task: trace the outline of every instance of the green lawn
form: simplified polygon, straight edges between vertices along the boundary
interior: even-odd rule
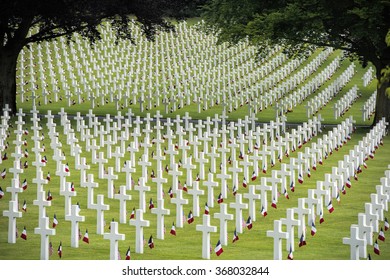
[[[317,167],[317,171],[312,171],[312,178],[306,178],[302,186],[298,182],[294,193],[289,192],[290,200],[280,197],[277,209],[270,208],[271,197],[269,193],[268,200],[269,204],[267,217],[261,217],[259,201],[256,206],[257,218],[251,230],[246,229],[239,236],[239,241],[233,244],[234,221],[228,221],[228,233],[229,245],[223,247],[224,253],[218,257],[212,252],[211,259],[235,259],[268,260],[273,259],[273,240],[266,236],[266,232],[273,229],[273,220],[286,217],[286,208],[297,207],[298,198],[307,197],[307,190],[316,187],[317,180],[324,180],[325,176],[366,134],[371,121],[363,122],[361,108],[377,87],[375,79],[367,88],[362,86],[362,77],[366,70],[357,65],[354,77],[330,103],[319,112],[324,119],[323,124],[337,124],[352,115],[358,126],[366,126],[357,129],[348,143]],[[310,236],[310,227],[307,227],[307,246],[298,248],[299,237],[296,236],[294,259],[311,260],[348,260],[350,253],[350,247],[342,243],[342,237],[350,237],[350,226],[358,222],[358,214],[364,212],[364,204],[370,201],[370,194],[376,192],[375,186],[380,184],[380,179],[388,168],[390,152],[389,143],[390,138],[386,135],[383,146],[378,148],[374,159],[368,161],[368,167],[359,176],[359,181],[352,181],[352,188],[347,189],[347,194],[342,196],[339,204],[333,200],[335,210],[331,215],[325,210],[323,224],[319,224],[317,219],[317,233],[314,237]],[[90,243],[86,244],[80,240],[79,248],[70,248],[70,223],[64,219],[64,199],[59,193],[59,179],[55,174],[55,165],[52,158],[53,153],[47,134],[46,119],[42,115],[40,125],[46,137],[41,143],[46,147],[45,154],[50,161],[43,169],[44,177],[50,171],[52,180],[43,188],[46,192],[50,191],[53,196],[52,204],[46,211],[51,223],[55,213],[60,224],[56,227],[56,235],[50,238],[54,251],[51,260],[59,259],[56,253],[59,242],[63,244],[63,259],[70,260],[109,260],[109,242],[96,233],[96,210],[87,209],[87,190],[80,187],[80,172],[74,169],[75,164],[66,141],[63,128],[56,119],[62,149],[71,168],[71,176],[66,178],[68,182],[74,182],[77,194],[72,200],[72,204],[80,203],[81,215],[85,216],[85,222],[79,223],[82,236],[88,228]],[[156,216],[147,209],[144,218],[150,221],[151,226],[143,230],[146,242],[151,234],[154,238],[155,248],[150,250],[146,245],[143,254],[135,254],[135,228],[128,223],[119,225],[119,232],[125,234],[127,240],[118,242],[122,260],[129,245],[132,251],[132,259],[141,260],[194,260],[201,259],[202,247],[202,233],[195,230],[197,224],[202,224],[201,217],[195,217],[195,222],[189,225],[185,221],[184,228],[176,228],[177,236],[169,235],[170,228],[175,219],[175,207],[166,196],[165,207],[170,210],[170,215],[165,216],[166,235],[164,240],[157,240],[156,235]],[[32,165],[34,154],[31,150],[33,144],[30,133],[27,137],[30,156],[26,159],[30,165],[21,176],[21,180],[28,179],[28,189],[19,195],[20,204],[26,199],[28,209],[16,223],[20,235],[25,225],[28,236],[26,241],[18,238],[16,244],[7,244],[8,218],[0,216],[0,259],[7,260],[40,259],[40,236],[33,233],[38,223],[37,213],[39,209],[32,204],[36,197],[36,185],[31,182],[35,175],[35,169]],[[355,84],[360,88],[361,96],[344,117],[335,120],[333,116],[333,104]],[[63,106],[69,116],[78,113],[87,114],[90,107],[89,101],[69,107],[66,101],[44,105],[40,96],[41,105],[37,107],[41,115],[46,113],[48,109],[57,114]],[[206,119],[222,112],[222,105],[216,105],[198,114],[197,105],[193,104],[163,116],[173,118],[177,115],[183,116],[187,111],[193,119]],[[305,100],[286,115],[289,123],[301,123],[307,121]],[[105,212],[106,232],[111,219],[119,220],[119,200],[105,198],[105,204],[110,204],[110,210]],[[11,153],[15,151],[13,143],[16,118],[11,118],[9,145],[7,152],[9,159],[0,163],[0,169],[12,168]],[[390,260],[390,247],[387,242],[378,241],[381,252],[380,256],[373,254],[373,245],[366,248],[373,259]],[[107,180],[98,179],[98,165],[91,165],[87,172],[95,175],[95,182],[99,182],[99,188],[95,190],[95,202],[97,194],[107,194]],[[0,179],[0,185],[6,194],[0,201],[0,213],[7,209],[10,196],[5,189],[11,185],[11,176],[9,172],[5,179]],[[153,116],[157,110],[164,112],[163,106],[158,106],[142,113],[136,103],[121,110],[123,116],[130,107],[136,116],[145,116],[149,113]],[[118,114],[113,102],[108,103],[93,110],[96,115]],[[256,115],[259,122],[268,122],[275,119],[275,110],[269,107]],[[309,98],[317,94],[337,77],[351,62],[343,59],[340,67],[332,77],[314,93]],[[248,112],[245,105],[228,114],[229,120],[243,119]],[[138,192],[132,190],[127,193],[132,195],[132,200],[127,202],[128,217],[133,207],[138,208]],[[156,204],[156,185],[149,179],[147,184],[151,189],[147,196],[147,203],[151,197]],[[324,69],[340,52],[335,50],[313,75]],[[125,173],[118,173],[118,178],[115,182],[116,190],[125,183]],[[21,103],[19,98],[18,107],[28,113],[31,109],[31,101]],[[217,204],[211,211],[211,224],[219,227],[219,221],[213,218],[213,213],[220,212]],[[192,197],[185,192],[184,196],[190,203],[183,208],[186,215],[192,207]],[[164,190],[167,194],[172,179],[164,170],[164,177],[168,179],[168,183],[164,184]],[[219,233],[212,233],[210,244],[214,247],[218,240]],[[32,131],[30,117],[28,114],[24,119],[26,128]],[[141,169],[138,165],[134,178],[136,182],[141,174]],[[90,153],[84,152],[82,156],[90,163]],[[259,182],[261,176],[270,176],[271,167],[267,175],[260,174],[256,182],[248,182],[252,184]],[[234,202],[234,198],[230,192],[226,203]],[[205,194],[200,203],[202,208],[208,198]],[[182,170],[181,182],[186,181],[186,172]],[[299,67],[303,67],[314,57],[310,57]],[[244,210],[243,215],[244,220],[248,217],[248,210]],[[163,168],[169,162],[168,155],[163,163]],[[288,251],[283,250],[283,258],[287,258]],[[114,166],[113,158],[106,166]],[[81,142],[81,147],[85,152],[85,143]],[[241,187],[239,192],[244,193],[245,189]],[[72,119],[72,126],[75,130],[75,123]],[[297,151],[290,156],[297,157]],[[157,170],[153,161],[152,169]],[[229,208],[229,213],[234,214],[233,210]],[[273,169],[279,168],[278,162]],[[326,127],[323,133],[332,127]],[[56,79],[60,76],[56,71]],[[142,154],[138,152],[136,159]],[[201,181],[200,186],[205,189]],[[105,148],[99,149],[105,152]]]

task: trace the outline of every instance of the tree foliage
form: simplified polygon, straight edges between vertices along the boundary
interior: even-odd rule
[[[354,60],[358,59],[364,67],[370,62],[376,67],[376,76],[378,80],[375,122],[381,117],[385,117],[390,121],[390,100],[388,96],[390,81],[389,71],[390,67],[390,48],[389,42],[390,18],[390,0],[242,0],[238,1],[230,0],[209,0],[203,8],[203,16],[206,22],[207,31],[216,33],[221,41],[236,43],[245,38],[259,47],[259,55],[265,55],[271,46],[277,44],[281,45],[285,48],[285,52],[291,56],[304,55],[307,50],[316,46],[331,47],[342,50]]]
[[[349,55],[359,58],[364,66],[369,61],[378,66],[384,63],[389,65],[389,49],[384,40],[389,29],[390,16],[390,0],[280,0],[244,0],[240,1],[226,0],[210,0],[204,7],[204,17],[210,26],[209,30],[218,33],[220,40],[235,43],[244,38],[248,38],[260,47],[260,51],[267,50],[268,45],[283,44],[290,55],[302,54],[310,45],[323,46],[329,46],[347,51]]]

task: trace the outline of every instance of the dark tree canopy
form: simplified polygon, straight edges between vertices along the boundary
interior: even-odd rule
[[[377,118],[383,116],[390,117],[390,103],[385,93],[389,86],[389,81],[383,70],[390,68],[390,48],[386,43],[386,37],[389,32],[390,24],[390,0],[384,0],[242,0],[238,1],[230,0],[210,0],[204,7],[204,16],[212,31],[217,33],[220,40],[235,43],[244,38],[249,38],[251,42],[259,46],[260,53],[266,52],[268,47],[275,44],[280,44],[286,47],[286,51],[291,55],[303,54],[311,45],[320,46],[329,46],[346,51],[353,58],[358,59],[364,67],[369,61],[375,66],[378,80],[378,101],[382,107],[377,107]]]
[[[0,105],[3,109],[5,104],[9,104],[14,114],[16,110],[16,64],[18,55],[22,48],[30,43],[49,40],[63,36],[70,38],[73,33],[77,32],[92,41],[100,39],[100,35],[97,27],[104,20],[110,21],[117,34],[117,39],[132,39],[131,31],[128,24],[131,19],[135,19],[141,26],[147,38],[153,39],[157,30],[168,30],[174,28],[169,19],[182,19],[202,1],[198,0],[80,0],[11,0],[0,2]],[[34,33],[28,33],[32,29],[38,30]]]

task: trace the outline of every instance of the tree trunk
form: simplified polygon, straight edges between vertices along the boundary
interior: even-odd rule
[[[2,111],[5,107],[7,103],[11,110],[10,115],[14,115],[17,111],[16,102],[16,68],[19,51],[15,50],[11,50],[3,48],[0,48],[0,106]]]
[[[389,97],[386,93],[386,89],[387,91],[390,86],[390,74],[385,71],[381,73],[382,68],[384,67],[377,67],[377,75],[376,75],[378,80],[377,91],[376,107],[375,112],[375,116],[373,125],[374,125],[380,120],[384,117],[388,123],[390,120],[390,94]]]

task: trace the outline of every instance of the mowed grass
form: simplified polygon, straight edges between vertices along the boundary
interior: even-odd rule
[[[50,190],[53,196],[52,205],[45,209],[51,225],[55,213],[59,222],[54,236],[50,237],[54,252],[50,259],[55,260],[59,259],[56,253],[59,242],[63,245],[63,260],[109,260],[109,241],[96,234],[96,210],[87,209],[87,190],[80,187],[80,172],[75,169],[74,158],[69,155],[70,150],[66,143],[66,135],[56,119],[57,129],[66,159],[63,163],[69,163],[71,176],[67,177],[67,182],[74,182],[77,194],[72,200],[72,204],[79,203],[81,208],[80,215],[85,216],[85,222],[79,223],[82,236],[88,228],[90,243],[86,244],[80,240],[79,248],[70,248],[70,222],[64,220],[64,199],[59,193],[59,179],[55,174],[56,167],[52,158],[53,152],[50,147],[44,115],[49,110],[56,114],[63,107],[69,116],[80,112],[85,115],[90,108],[89,102],[67,107],[66,101],[44,105],[40,96],[41,105],[37,108],[42,115],[40,124],[46,137],[40,144],[45,144],[48,163],[43,169],[43,176],[51,172],[51,181],[43,187],[46,193]],[[364,204],[370,201],[370,193],[376,193],[375,187],[380,184],[380,179],[388,168],[390,152],[389,135],[384,138],[384,146],[379,147],[373,160],[368,160],[368,169],[364,169],[357,181],[352,180],[352,188],[347,190],[347,194],[342,196],[339,204],[333,199],[335,211],[330,215],[324,207],[325,222],[321,225],[316,218],[317,234],[310,237],[310,225],[306,229],[307,246],[298,248],[299,237],[295,236],[295,246],[294,259],[311,260],[346,260],[350,258],[350,246],[342,244],[342,238],[350,236],[350,225],[358,223],[358,214],[364,212]],[[286,208],[297,207],[298,198],[307,197],[307,190],[315,188],[317,181],[324,180],[326,173],[331,173],[331,167],[336,165],[368,132],[368,128],[359,128],[350,141],[326,160],[322,166],[318,165],[310,178],[305,177],[303,185],[296,183],[295,193],[289,192],[290,200],[281,196],[276,210],[270,207],[271,197],[268,193],[268,214],[265,218],[260,215],[260,201],[256,202],[257,218],[251,230],[245,229],[236,243],[231,243],[235,226],[234,221],[228,221],[228,233],[229,245],[223,247],[224,253],[218,257],[212,252],[211,259],[268,259],[273,259],[273,239],[266,236],[267,230],[273,230],[273,220],[286,217]],[[201,259],[202,249],[202,233],[196,230],[196,225],[202,223],[201,217],[195,217],[195,222],[190,225],[184,222],[184,228],[176,228],[177,235],[172,237],[169,233],[172,223],[176,220],[176,207],[166,195],[164,207],[170,210],[170,215],[165,216],[165,240],[156,239],[156,216],[147,209],[144,218],[150,221],[150,227],[144,229],[144,237],[147,242],[151,234],[154,238],[155,248],[150,250],[145,244],[144,254],[135,254],[135,228],[127,223],[119,225],[119,232],[125,234],[127,240],[119,242],[119,248],[122,259],[130,245],[132,259],[145,260],[161,259],[166,260],[194,260]],[[28,189],[19,195],[20,209],[25,199],[27,203],[27,212],[23,212],[23,217],[17,220],[17,227],[20,235],[25,225],[28,236],[27,241],[17,238],[16,244],[7,244],[8,218],[0,216],[0,259],[22,260],[39,259],[40,253],[40,236],[33,233],[38,224],[38,207],[33,205],[36,195],[36,185],[31,182],[35,176],[34,155],[31,149],[33,145],[30,133],[27,137],[30,156],[26,159],[30,165],[19,178],[28,180]],[[367,88],[362,86],[362,77],[366,70],[357,65],[354,77],[328,105],[319,111],[326,124],[337,124],[349,116],[353,116],[357,125],[370,126],[373,120],[363,122],[361,109],[364,103],[376,89],[375,79]],[[104,203],[110,205],[110,210],[105,212],[106,233],[111,220],[119,221],[119,200],[107,198],[107,180],[98,179],[98,165],[91,165],[91,154],[85,151],[85,143],[80,142],[81,146],[90,168],[86,173],[94,175],[95,182],[99,182],[99,188],[94,190],[94,195],[105,194]],[[360,88],[361,96],[344,117],[335,120],[333,116],[333,104],[355,84]],[[216,105],[198,114],[197,105],[193,104],[163,116],[172,118],[178,115],[183,116],[187,111],[193,119],[206,119],[222,112],[222,105]],[[286,115],[289,123],[300,123],[307,121],[306,108],[307,99]],[[11,168],[15,124],[16,118],[11,119],[13,126],[10,130],[9,147],[6,151],[10,159],[0,164],[0,170]],[[0,185],[6,193],[0,201],[0,213],[7,209],[10,196],[5,189],[10,186],[12,174],[8,173],[6,179],[0,179]],[[373,246],[366,246],[373,259],[390,260],[390,247],[387,242],[378,241],[382,253],[378,256],[373,253]],[[140,113],[139,105],[134,104],[120,110],[123,116],[129,107],[137,116],[145,116],[148,112],[153,117],[157,110],[164,112],[164,106],[158,106]],[[93,110],[96,115],[116,115],[117,111],[114,104],[110,102]],[[260,123],[275,120],[275,109],[270,107],[255,115]],[[126,192],[132,196],[132,200],[127,202],[127,218],[134,207],[138,208],[139,196],[136,190]],[[332,78],[308,98],[312,98],[336,78],[351,62],[345,59]],[[249,112],[245,105],[228,114],[229,120],[243,119]],[[157,206],[156,186],[149,177],[147,185],[151,187],[146,199],[146,204],[151,197]],[[335,51],[311,77],[326,67],[341,52]],[[217,203],[211,210],[211,224],[219,228],[219,221],[212,216],[220,210]],[[125,183],[125,173],[116,173],[119,179],[115,181],[116,190]],[[18,107],[29,113],[32,105],[31,101],[22,103],[18,101]],[[192,197],[184,192],[184,198],[188,199],[189,204],[184,207],[185,216],[192,208]],[[202,181],[199,186],[206,191],[200,203],[202,213],[207,199],[207,191]],[[164,184],[164,192],[168,192],[172,179],[164,170],[164,178],[168,178],[168,183]],[[211,245],[213,249],[219,238],[219,232],[211,234]],[[141,167],[137,165],[133,177],[136,183],[141,174]],[[229,182],[230,193],[225,202],[229,205],[234,199]],[[271,167],[266,175],[260,174],[256,181],[248,184],[260,184],[260,176],[270,176]],[[30,132],[32,124],[28,114],[24,119]],[[183,174],[179,179],[182,183],[186,181],[186,170],[182,168]],[[288,251],[283,240],[283,258],[287,258]],[[243,210],[243,219],[248,219],[248,210]],[[239,193],[244,193],[248,190],[239,185]],[[162,166],[170,163],[168,155]],[[153,165],[149,170],[156,169],[155,161],[151,160]],[[114,166],[114,158],[106,166]],[[197,169],[193,171],[194,179],[199,168],[197,163]],[[121,163],[130,156],[127,152]],[[235,214],[233,209],[228,208],[230,214]],[[155,149],[154,145],[149,151],[150,154]],[[278,162],[273,169],[281,167]],[[215,189],[215,197],[220,193]],[[136,155],[137,160],[143,151]],[[76,125],[72,120],[72,128]],[[100,151],[107,151],[102,147]],[[284,157],[283,162],[289,160]],[[296,156],[297,152],[290,155]],[[375,232],[374,242],[377,236]]]
[[[390,154],[389,137],[385,136],[384,143],[377,151],[374,159],[368,161],[368,169],[364,169],[357,181],[352,180],[352,188],[347,189],[347,194],[342,196],[339,204],[333,199],[335,211],[330,215],[324,206],[325,223],[319,224],[319,217],[316,218],[317,233],[314,237],[310,236],[310,226],[306,226],[307,246],[298,248],[299,237],[295,236],[296,247],[293,258],[310,260],[349,259],[350,248],[342,243],[342,237],[350,237],[350,224],[357,224],[358,213],[364,213],[364,203],[370,202],[370,193],[376,193],[375,186],[380,184],[380,180],[387,168]],[[79,223],[82,236],[88,228],[90,244],[80,241],[79,248],[70,248],[70,222],[64,220],[64,199],[59,193],[59,179],[55,174],[55,167],[48,137],[40,144],[45,144],[46,150],[42,155],[46,155],[49,161],[43,169],[44,176],[50,171],[52,180],[44,187],[46,194],[50,190],[53,196],[52,205],[46,211],[51,224],[55,213],[59,222],[54,236],[50,237],[54,251],[51,259],[59,259],[56,253],[59,242],[63,245],[63,259],[87,260],[92,259],[109,259],[109,241],[96,234],[96,210],[87,209],[87,190],[80,187],[80,172],[74,168],[74,158],[69,155],[69,148],[66,144],[66,137],[61,126],[56,126],[60,135],[59,139],[63,144],[62,150],[71,169],[71,176],[67,178],[67,182],[74,182],[77,196],[72,198],[72,204],[79,203],[81,208],[80,215],[85,216],[85,222]],[[326,173],[331,173],[331,167],[336,165],[367,133],[368,129],[358,129],[350,141],[326,160],[322,166],[318,165],[317,171],[312,171],[311,178],[306,177],[303,185],[297,182],[295,192],[289,192],[289,201],[281,195],[276,209],[270,207],[272,197],[268,193],[268,215],[264,217],[260,215],[261,202],[256,203],[257,218],[251,230],[245,229],[236,243],[232,243],[235,221],[228,221],[228,233],[229,245],[223,247],[224,253],[218,257],[212,252],[211,259],[273,259],[273,239],[266,236],[266,230],[273,230],[273,220],[286,217],[286,208],[298,207],[297,198],[307,197],[307,190],[315,187],[318,180],[324,180]],[[196,217],[193,224],[184,223],[184,228],[176,228],[177,235],[172,237],[169,233],[172,223],[176,221],[176,206],[170,202],[170,198],[165,195],[165,208],[170,209],[170,215],[165,216],[165,224],[166,232],[164,240],[157,240],[156,235],[156,216],[147,210],[143,218],[150,221],[150,227],[144,229],[144,237],[147,242],[151,234],[154,238],[155,248],[150,250],[145,244],[144,254],[135,254],[135,228],[127,223],[119,225],[119,232],[125,234],[125,241],[119,241],[120,257],[125,258],[126,249],[130,246],[132,251],[132,259],[194,260],[201,259],[202,241],[202,233],[196,230],[196,225],[202,223],[201,217]],[[23,217],[17,220],[17,227],[20,235],[25,225],[28,236],[26,241],[18,237],[16,244],[7,244],[8,217],[0,217],[0,259],[40,259],[40,236],[33,233],[38,224],[38,207],[33,205],[36,195],[36,185],[31,182],[35,175],[35,170],[32,165],[34,155],[30,150],[33,144],[29,134],[27,138],[30,155],[27,159],[29,166],[21,176],[21,180],[28,179],[28,189],[19,195],[20,209],[25,199],[27,203],[27,212],[23,212]],[[99,188],[95,189],[94,195],[105,194],[105,204],[110,204],[110,210],[105,212],[105,232],[109,231],[109,222],[113,219],[119,222],[119,200],[107,198],[107,180],[98,179],[98,165],[92,165],[87,173],[94,174],[95,181],[99,183]],[[367,247],[373,259],[390,259],[390,249],[386,242],[379,241],[381,256],[374,255],[372,246]],[[139,208],[138,192],[134,190],[126,192],[132,196],[132,200],[127,202],[127,218],[134,207]],[[151,189],[146,198],[146,204],[151,197],[157,206],[156,186],[149,177],[147,184]],[[219,221],[212,216],[219,211],[219,205],[215,202],[215,207],[210,209],[211,215],[211,224],[219,228]],[[0,201],[0,212],[7,209],[11,194],[7,193]],[[119,178],[115,182],[116,191],[125,183],[125,173],[116,173]],[[200,207],[203,214],[208,191],[201,180],[200,187],[205,190],[205,195],[201,197]],[[192,196],[184,192],[184,198],[188,199],[189,204],[184,206],[185,216],[192,208]],[[0,181],[3,190],[11,184],[11,173]],[[211,234],[211,246],[214,248],[219,238],[219,232]],[[164,184],[164,190],[167,194],[172,177],[164,171],[164,178],[168,178],[168,183]],[[11,167],[12,160],[8,159],[1,164],[1,169]],[[141,174],[141,166],[136,166],[136,172],[133,178],[137,181]],[[229,183],[230,192],[224,202],[228,204],[234,201]],[[186,170],[181,168],[184,174],[178,178],[182,183],[186,181]],[[47,132],[44,120],[40,120],[43,132]],[[82,156],[87,158],[90,165],[90,153],[84,152]],[[243,220],[248,218],[248,210],[243,210]],[[244,193],[248,190],[239,185],[239,193]],[[286,258],[288,253],[285,248],[285,241],[283,241],[283,251]],[[270,176],[271,170],[270,166],[268,172],[259,176]],[[7,151],[9,157],[13,147],[12,143]],[[153,164],[149,171],[156,170],[154,159]],[[248,184],[260,184],[260,177],[254,182]],[[218,187],[215,191],[215,200],[220,191]],[[114,166],[113,158],[106,166]],[[235,214],[234,209],[228,208],[228,213]],[[11,132],[9,144],[15,139]],[[162,166],[168,165],[168,156]],[[196,163],[197,168],[193,173],[194,178],[199,167]],[[27,121],[26,127],[31,127],[31,122]],[[273,169],[280,168],[279,162]],[[295,157],[299,150],[291,155]],[[129,159],[128,152],[124,158]],[[80,143],[84,151],[84,143]],[[175,159],[180,159],[181,153]],[[287,157],[282,162],[288,162]],[[243,202],[249,202],[244,197]],[[150,153],[156,148],[152,147]]]

